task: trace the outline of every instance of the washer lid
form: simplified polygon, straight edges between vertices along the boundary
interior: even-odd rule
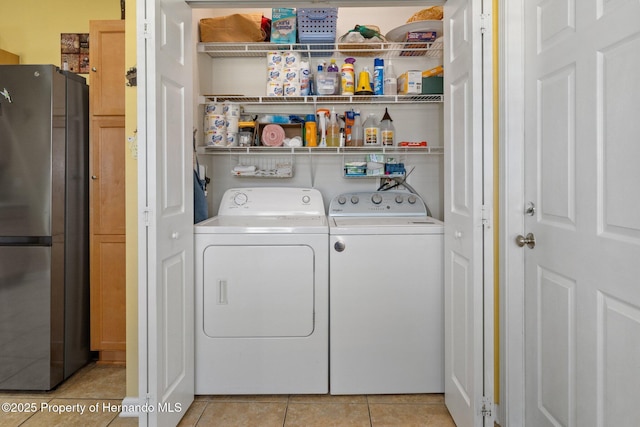
[[[324,234],[328,233],[328,224],[327,219],[324,215],[306,216],[289,216],[285,215],[273,216],[246,216],[220,215],[201,222],[194,226],[194,232],[197,234],[226,234],[249,233],[270,233],[303,234]]]
[[[443,222],[428,216],[422,217],[334,217],[330,218],[330,234],[334,235],[341,234],[381,235],[398,234],[443,234],[444,230],[444,226]]]

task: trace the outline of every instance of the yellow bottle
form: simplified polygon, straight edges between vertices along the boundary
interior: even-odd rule
[[[305,146],[310,147],[317,147],[317,126],[314,115],[310,114],[307,117],[305,124]]]
[[[355,62],[355,58],[346,58],[345,62],[342,66],[341,71],[341,95],[355,95],[355,76],[354,67],[353,63]]]

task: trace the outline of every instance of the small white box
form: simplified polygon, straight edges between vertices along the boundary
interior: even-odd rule
[[[411,70],[402,74],[398,79],[398,94],[422,94],[422,72],[418,70]]]

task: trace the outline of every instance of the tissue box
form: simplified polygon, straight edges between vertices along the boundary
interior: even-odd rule
[[[435,77],[422,77],[422,94],[443,94],[443,77],[433,76]]]
[[[272,8],[272,20],[270,41],[273,43],[291,44],[296,43],[297,38],[296,27],[296,14],[295,9],[289,8]]]
[[[414,32],[408,32],[404,40],[409,43],[404,45],[405,48],[414,49],[423,49],[429,46],[428,43],[431,43],[435,41],[437,37],[437,31],[418,31]],[[404,50],[400,52],[400,56],[421,56],[425,55],[425,51],[408,50]]]
[[[399,94],[422,94],[422,71],[411,70],[404,73],[398,77],[397,85]]]

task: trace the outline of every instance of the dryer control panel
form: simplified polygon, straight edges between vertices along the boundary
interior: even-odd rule
[[[325,215],[323,198],[321,193],[316,189],[307,188],[269,187],[258,187],[254,188],[230,188],[224,194],[221,201],[218,215],[278,216]]]
[[[388,191],[376,191],[372,192],[361,192],[343,193],[333,198],[329,207],[329,216],[392,216],[396,217],[401,216],[421,217],[426,216],[428,212],[425,203],[421,197],[412,193]]]

